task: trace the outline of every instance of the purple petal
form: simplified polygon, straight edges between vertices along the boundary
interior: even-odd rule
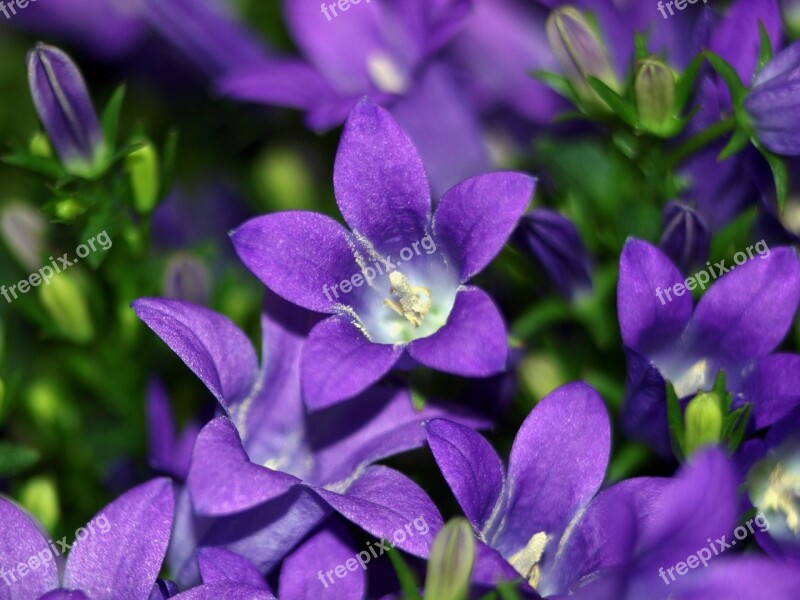
[[[254,384],[258,366],[257,357],[250,341],[240,329],[226,317],[206,308],[174,300],[146,298],[134,302],[133,307],[140,318],[171,347],[209,389],[226,410],[247,396]]]
[[[468,377],[486,377],[497,374],[506,368],[508,353],[507,333],[505,323],[497,307],[489,296],[479,288],[468,286],[463,288],[457,293],[454,305],[445,325],[431,336],[413,341],[409,346],[409,354],[415,359],[426,366],[442,371]]]
[[[797,591],[800,586],[800,572],[795,565],[777,561],[762,556],[750,555],[724,559],[711,565],[708,573],[697,574],[697,583],[692,588],[681,593],[681,600],[729,600],[733,598],[737,600],[778,600],[782,599],[789,600],[797,597]]]
[[[40,597],[38,600],[91,600],[82,591],[78,590],[55,589]]]
[[[170,537],[174,510],[174,494],[171,481],[162,477],[142,484],[119,497],[101,511],[86,527],[88,537],[75,543],[68,558],[63,578],[64,587],[80,589],[92,597],[115,598],[148,598],[160,571]]]
[[[443,525],[440,513],[426,493],[415,483],[404,475],[385,466],[369,466],[363,474],[339,494],[329,489],[314,488],[316,492],[343,516],[376,537],[387,540],[393,545],[409,553],[423,558],[427,557],[435,537]]]
[[[335,192],[341,213],[357,236],[363,236],[382,254],[395,255],[403,248],[425,236],[431,210],[430,190],[425,170],[416,149],[406,133],[386,110],[365,99],[354,107],[345,125],[335,163],[334,178]]]
[[[171,471],[175,455],[176,439],[174,418],[165,387],[161,381],[154,379],[149,382],[147,396],[147,409],[150,463],[153,468],[158,470]]]
[[[356,558],[359,553],[350,534],[335,521],[331,520],[332,524],[314,535],[285,559],[281,570],[279,588],[279,595],[282,600],[317,600],[321,597],[332,597],[358,600],[364,597],[366,588],[366,561],[363,567]],[[367,561],[372,558],[367,551]],[[344,572],[341,577],[337,574]]]
[[[105,142],[98,118],[82,75],[72,60],[60,49],[39,43],[28,55],[28,74],[31,91],[36,109],[60,158],[68,167],[73,166],[76,173],[83,167],[93,165],[103,150]]]
[[[578,510],[596,494],[605,476],[611,446],[609,417],[603,400],[593,388],[581,381],[557,389],[540,402],[524,422],[516,436],[509,461],[508,480],[509,489],[504,529],[501,533],[503,546],[513,553],[526,545],[535,534],[542,531],[551,534],[561,532]]]
[[[174,596],[175,600],[219,600],[224,598],[226,600],[276,600],[275,596],[265,590],[247,585],[231,582],[200,586],[193,588],[176,596]]]
[[[662,456],[668,459],[672,457],[672,451],[667,419],[666,382],[657,368],[646,358],[628,348],[624,348],[628,363],[625,389],[625,400],[622,413],[622,425],[625,433],[630,437],[650,444]]]
[[[5,600],[24,600],[28,598],[35,598],[59,586],[59,574],[63,560],[60,554],[54,557],[44,531],[34,518],[10,501],[0,497],[0,569],[4,582],[0,588],[0,596]],[[18,566],[24,563],[28,564],[23,576],[19,573]],[[31,568],[37,563],[37,568]]]
[[[800,301],[800,262],[794,250],[789,248],[778,248],[758,259],[749,260],[740,266],[730,265],[735,268],[712,286],[699,302],[689,327],[694,337],[710,354],[726,356],[731,361],[739,361],[765,355],[775,348],[785,336],[791,326]],[[733,257],[740,255],[747,256],[743,251]]]
[[[772,425],[787,416],[800,405],[800,356],[793,354],[775,354],[759,359],[745,381],[742,395],[745,401],[754,403],[754,421],[757,429],[761,429]]]
[[[475,561],[471,578],[473,583],[487,587],[493,588],[502,582],[513,581],[519,579],[520,575],[502,555],[496,550],[479,539],[476,539],[476,550]],[[528,594],[523,597],[529,600],[539,597],[532,594]],[[527,584],[522,584],[523,589]]]
[[[198,436],[187,482],[191,491],[193,504],[198,514],[211,516],[237,513],[246,510],[282,495],[301,481],[294,476],[251,463],[241,444],[238,433],[233,423],[225,417],[219,417],[208,423]]]
[[[446,192],[438,206],[434,218],[434,233],[447,249],[448,254],[461,266],[461,281],[465,282],[486,267],[505,245],[532,199],[537,180],[527,175],[511,172],[501,172],[477,176],[463,182]]]
[[[647,242],[631,239],[626,244],[620,260],[620,272],[618,288],[618,313],[622,335],[625,345],[646,356],[650,352],[674,342],[683,331],[692,313],[693,303],[690,292],[679,296],[673,295],[670,302],[663,293],[685,280],[678,270],[661,251]]]
[[[434,197],[438,198],[454,185],[470,177],[488,171],[488,158],[480,124],[474,109],[454,81],[451,72],[443,66],[435,64],[425,70],[415,88],[391,106],[391,113],[411,138],[420,155],[429,178]],[[460,148],[459,152],[452,152],[451,148]]]
[[[303,352],[301,364],[303,395],[306,404],[310,410],[316,410],[352,397],[362,392],[386,374],[400,358],[404,350],[402,346],[374,343],[367,339],[361,331],[343,317],[336,316],[321,322],[312,330]]]
[[[255,566],[247,559],[237,554],[221,548],[201,548],[198,552],[198,562],[202,578],[205,585],[210,585],[230,582],[248,585],[260,590],[269,590],[264,578]]]
[[[427,427],[429,444],[437,463],[465,514],[470,520],[477,531],[482,531],[490,518],[504,490],[505,480],[504,467],[500,458],[490,444],[481,436],[468,427],[456,424],[446,420],[437,419],[430,422]]]
[[[259,217],[249,221],[232,233],[232,241],[239,256],[248,268],[268,287],[283,298],[302,307],[319,312],[334,312],[337,301],[331,288],[359,271],[354,258],[352,236],[337,222],[331,218],[320,214],[302,211],[289,211]]]

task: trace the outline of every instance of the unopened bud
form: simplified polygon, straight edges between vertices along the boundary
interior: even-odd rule
[[[694,397],[687,406],[685,416],[685,432],[686,452],[687,458],[695,453],[699,448],[710,445],[714,445],[720,442],[722,435],[723,417],[721,400],[718,394],[711,392],[703,392]]]
[[[647,58],[640,63],[636,73],[635,84],[636,101],[640,121],[642,128],[656,134],[665,134],[672,127],[676,101],[676,81],[674,72],[663,62],[655,58]]]
[[[447,523],[434,541],[428,564],[425,591],[425,597],[440,600],[464,600],[468,597],[471,575],[475,559],[475,540],[471,525],[464,518],[456,518]]]
[[[206,306],[209,302],[211,283],[211,276],[207,267],[200,259],[188,254],[180,254],[171,258],[167,265],[164,280],[164,293],[167,297]]]
[[[6,244],[20,264],[30,271],[39,268],[43,251],[45,234],[47,226],[45,218],[37,211],[29,205],[21,203],[12,203],[3,208],[0,214],[0,230]]]
[[[126,160],[126,164],[133,193],[133,199],[136,209],[143,214],[149,214],[157,204],[160,186],[159,166],[156,149],[152,143],[147,140],[139,140],[144,145],[129,155]]]
[[[40,300],[59,332],[65,337],[79,343],[90,341],[94,334],[93,325],[90,316],[87,300],[79,282],[71,272],[62,272],[50,280],[48,285],[42,285],[38,287]]]

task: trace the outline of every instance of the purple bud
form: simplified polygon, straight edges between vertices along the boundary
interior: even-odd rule
[[[101,127],[82,75],[73,61],[60,49],[40,43],[27,56],[29,82],[34,103],[38,114],[61,160],[68,172],[81,176],[90,176],[95,174],[106,158],[106,145]]]
[[[778,154],[794,156],[800,154],[800,42],[795,42],[774,57],[754,79],[752,88],[745,99],[744,106],[751,119],[758,138],[770,150]]]
[[[535,260],[542,268],[552,282],[566,298],[575,299],[582,294],[590,292],[592,288],[592,279],[588,253],[577,229],[571,221],[557,212],[549,209],[536,209],[524,216],[513,236],[515,245]]]
[[[180,254],[171,258],[167,265],[164,280],[164,293],[167,297],[202,305],[208,305],[211,285],[211,276],[205,264],[197,258],[188,254]]]
[[[664,230],[660,243],[661,249],[667,254],[683,273],[687,273],[694,267],[702,264],[706,261],[710,251],[711,235],[709,226],[701,214],[693,207],[683,202],[673,201],[667,204],[664,213]]]

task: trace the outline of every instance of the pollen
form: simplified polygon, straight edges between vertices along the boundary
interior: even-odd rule
[[[432,294],[428,288],[411,285],[406,276],[398,271],[394,271],[389,275],[390,287],[390,294],[398,299],[389,298],[384,300],[384,304],[389,308],[406,319],[415,327],[421,326],[425,318],[430,311],[432,304]]]
[[[514,568],[524,577],[526,578],[532,587],[537,588],[540,582],[541,576],[541,570],[540,563],[550,537],[543,531],[537,533],[530,539],[525,547],[513,555],[509,561]]]
[[[408,80],[391,56],[382,52],[373,52],[367,59],[367,70],[374,84],[380,91],[391,94],[404,94],[410,86]]]
[[[761,506],[761,510],[770,510],[785,513],[787,525],[795,535],[800,534],[800,507],[798,503],[800,499],[800,474],[787,472],[780,462],[775,467],[771,473]]]

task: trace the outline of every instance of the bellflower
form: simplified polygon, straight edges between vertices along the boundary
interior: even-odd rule
[[[86,85],[78,68],[70,58],[60,49],[39,43],[27,56],[28,75],[32,97],[38,114],[64,166],[69,173],[82,176],[91,176],[102,167],[107,158],[108,147]]]
[[[584,383],[573,383],[559,388],[540,402],[523,423],[514,441],[507,471],[494,450],[483,437],[466,427],[443,420],[433,420],[428,426],[429,444],[439,467],[467,517],[472,523],[479,541],[473,580],[490,587],[503,578],[510,579],[521,577],[537,590],[550,588],[547,565],[557,554],[568,526],[598,491],[604,479],[610,453],[610,422],[604,403],[595,390]]]
[[[744,101],[744,107],[751,119],[758,138],[768,149],[778,154],[795,156],[800,154],[800,101],[798,97],[800,91],[800,42],[795,42],[776,55],[755,77],[752,87]]]
[[[569,299],[575,299],[592,291],[592,276],[588,253],[577,229],[571,221],[557,212],[549,209],[535,209],[523,217],[513,236],[513,240],[516,246],[529,255],[542,267],[548,277],[562,294]]]
[[[680,269],[682,273],[690,274],[690,269],[700,266],[708,259],[711,243],[711,233],[709,227],[704,218],[694,207],[680,201],[672,201],[667,204],[664,211],[664,229],[659,246]]]
[[[406,390],[393,387],[378,387],[350,403],[307,415],[300,394],[300,360],[309,327],[310,314],[271,296],[262,320],[264,340],[262,366],[259,370],[254,348],[244,334],[228,319],[207,309],[174,300],[145,299],[135,302],[136,312],[186,363],[211,390],[225,412],[205,426],[197,438],[185,492],[179,495],[175,534],[168,560],[182,585],[197,580],[194,550],[206,546],[225,548],[245,556],[266,574],[300,541],[335,510],[379,538],[392,539],[392,532],[419,517],[425,519],[432,533],[398,541],[396,545],[413,554],[425,556],[442,521],[438,512],[422,490],[408,478],[389,468],[372,464],[380,459],[424,444],[423,420],[444,415],[479,427],[486,422],[433,406],[416,411]]]
[[[316,410],[359,394],[407,357],[430,368],[469,377],[486,377],[504,370],[508,354],[505,324],[496,306],[485,292],[466,283],[492,260],[507,241],[532,196],[536,180],[521,173],[494,173],[471,178],[448,191],[432,214],[430,189],[423,165],[410,139],[387,111],[366,100],[355,106],[344,130],[335,164],[334,185],[339,207],[351,231],[324,215],[299,211],[277,213],[253,219],[231,234],[239,257],[271,290],[301,307],[331,315],[314,328],[302,357],[303,394],[309,407]]]
[[[633,239],[628,241],[621,256],[618,295],[619,320],[628,361],[628,377],[623,419],[625,428],[631,436],[647,440],[663,453],[669,454],[666,408],[665,381],[671,382],[679,398],[687,398],[700,391],[710,391],[720,369],[725,371],[729,391],[735,395],[734,406],[752,402],[756,429],[765,428],[785,416],[797,405],[797,399],[785,385],[785,374],[800,368],[800,355],[771,353],[789,331],[800,301],[800,263],[794,249],[784,247],[765,252],[765,247],[749,249],[752,260],[744,249],[734,256],[735,265],[724,260],[711,266],[687,280],[660,250],[646,242]],[[703,289],[713,282],[695,308],[689,291],[696,288]]]
[[[147,410],[149,441],[149,461],[151,468],[179,480],[185,480],[188,474],[192,451],[198,434],[201,428],[197,422],[191,421],[178,436],[174,418],[167,393],[162,382],[154,379],[149,383],[147,397]]]
[[[171,482],[167,479],[154,479],[127,492],[100,511],[86,526],[77,530],[74,539],[50,540],[33,518],[10,501],[0,498],[0,575],[4,580],[5,598],[88,599],[114,599],[147,600],[154,588],[167,547],[173,520],[174,498]],[[62,554],[71,546],[66,562]]]

